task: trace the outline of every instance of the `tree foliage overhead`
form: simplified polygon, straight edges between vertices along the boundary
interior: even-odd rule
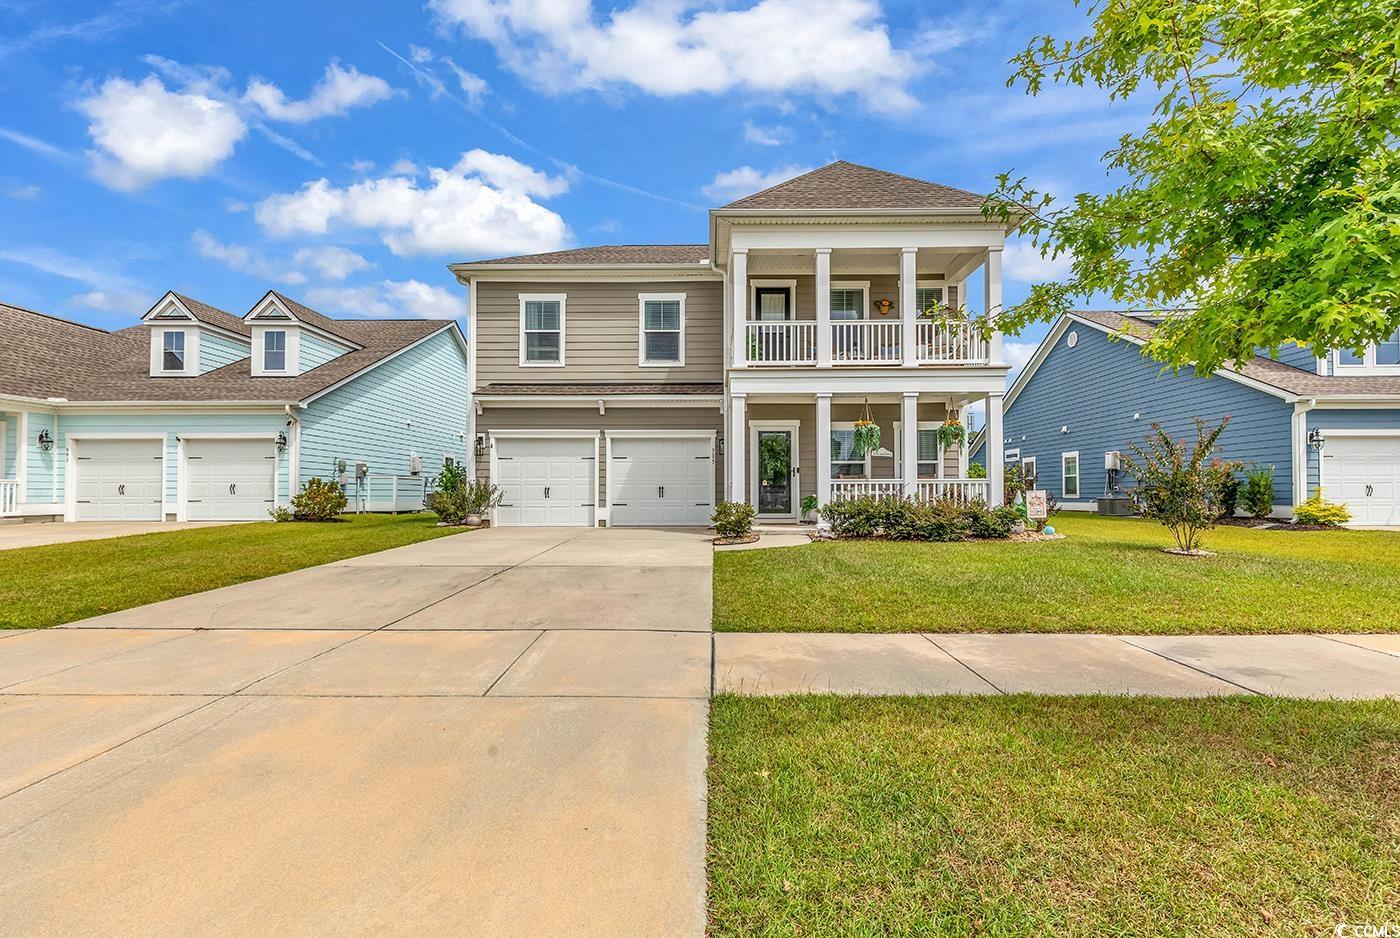
[[[1004,174],[984,211],[1002,219],[1023,214],[1021,229],[1046,256],[1070,255],[1073,271],[1061,282],[1035,284],[1025,302],[1003,311],[1003,329],[1014,332],[1030,323],[1053,319],[1092,294],[1107,294],[1118,305],[1166,316],[1146,351],[1172,366],[1195,365],[1201,372],[1293,341],[1317,350],[1360,347],[1391,335],[1400,324],[1400,0],[1099,0],[1085,5],[1093,25],[1086,37],[1065,41],[1041,36],[1012,61],[1017,68],[1009,82],[1037,95],[1046,84],[1098,87],[1118,101],[1140,92],[1160,97],[1144,130],[1124,136],[1103,160],[1125,182],[1107,195],[1082,194],[1062,205],[1024,180]]]

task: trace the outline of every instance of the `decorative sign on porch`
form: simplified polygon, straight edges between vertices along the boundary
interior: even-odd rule
[[[1039,520],[1047,518],[1047,492],[1043,490],[1032,490],[1025,493],[1028,519]]]

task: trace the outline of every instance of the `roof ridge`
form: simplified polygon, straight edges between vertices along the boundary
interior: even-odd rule
[[[112,331],[53,314],[40,311],[6,302],[0,300],[0,306],[18,312],[36,316],[60,323],[94,331],[100,334],[109,336],[116,334]]]

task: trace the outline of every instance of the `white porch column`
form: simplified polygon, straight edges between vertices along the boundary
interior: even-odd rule
[[[988,248],[986,261],[984,265],[984,292],[987,308],[987,315],[995,323],[1002,311],[1002,247]],[[1003,337],[998,325],[991,334],[989,351],[990,363],[993,366],[1004,366]]]
[[[972,439],[972,435],[969,423],[969,407],[965,405],[959,409],[959,420],[967,432],[967,436],[963,444],[959,447],[958,470],[958,478],[968,478],[970,454]],[[940,463],[940,474],[943,469]]]
[[[986,398],[986,436],[985,453],[987,476],[990,489],[988,503],[990,507],[998,507],[1003,503],[1004,465],[1003,394],[991,394]]]
[[[906,497],[915,497],[918,477],[918,392],[904,392],[902,397],[901,420],[901,446],[902,484],[903,492]]]
[[[916,331],[916,321],[919,312],[916,308],[916,270],[917,248],[901,248],[900,263],[899,296],[899,306],[902,323],[901,344],[904,366],[917,366]]]
[[[732,302],[731,301],[733,346],[732,365],[736,368],[745,368],[747,363],[747,329],[749,288],[747,269],[747,249],[740,249],[733,252],[731,266]]]
[[[729,455],[730,474],[729,479],[729,500],[742,503],[747,501],[746,488],[747,477],[746,454],[748,437],[746,419],[746,396],[742,394],[731,394],[726,444]]]
[[[816,477],[816,492],[819,509],[831,501],[831,415],[832,393],[822,392],[815,395],[816,411],[816,465],[814,469]],[[820,525],[825,525],[818,515]]]
[[[826,367],[831,365],[831,357],[832,341],[830,321],[830,273],[831,249],[819,248],[814,250],[815,260],[816,351],[818,367]]]

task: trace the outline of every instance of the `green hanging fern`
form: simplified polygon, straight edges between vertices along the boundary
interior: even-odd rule
[[[855,457],[861,458],[879,449],[881,445],[881,433],[878,424],[867,420],[860,420],[855,423],[853,436],[854,452]]]
[[[966,439],[966,428],[955,418],[950,418],[937,429],[940,446],[945,450],[956,446],[960,447]]]

